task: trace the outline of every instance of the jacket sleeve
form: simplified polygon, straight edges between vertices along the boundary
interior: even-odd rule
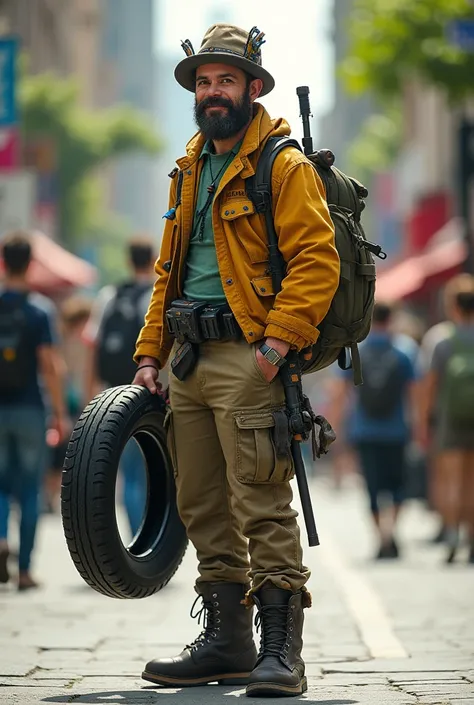
[[[164,367],[170,352],[171,345],[166,348],[162,348],[164,317],[165,294],[170,274],[164,267],[164,263],[172,261],[177,242],[175,235],[178,227],[177,219],[170,220],[166,219],[159,256],[155,264],[155,272],[157,276],[145,318],[145,324],[141,330],[137,341],[134,359],[137,364],[141,356],[150,356],[157,359],[160,368]],[[176,180],[174,178],[170,188],[169,209],[174,205],[176,196]]]
[[[335,245],[334,229],[325,198],[323,185],[313,166],[302,156],[286,157],[292,164],[284,172],[277,198],[274,202],[274,220],[280,251],[287,265],[287,271],[280,291],[276,296],[273,309],[269,312],[266,323],[265,336],[279,338],[300,350],[316,342],[319,332],[316,327],[325,317],[338,286],[340,270],[339,258]],[[276,159],[275,168],[279,158],[285,156],[285,151]]]

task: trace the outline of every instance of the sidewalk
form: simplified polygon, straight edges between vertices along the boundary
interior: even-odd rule
[[[410,703],[474,705],[474,568],[461,563],[448,567],[442,564],[443,548],[426,543],[435,530],[434,521],[416,504],[410,504],[404,513],[400,535],[404,555],[399,562],[377,563],[370,560],[375,547],[365,511],[365,500],[356,486],[335,493],[324,478],[314,482],[312,494],[322,546],[306,550],[306,562],[312,570],[313,609],[305,611],[305,656],[310,690],[301,699],[280,699],[285,702],[301,700],[322,705],[402,705]],[[121,601],[103,597],[83,583],[66,552],[59,516],[45,516],[40,528],[35,573],[46,587],[34,594],[19,594],[11,587],[0,589],[0,705],[27,705],[41,703],[87,703],[91,705],[155,703],[188,705],[231,702],[229,696],[242,698],[243,704],[263,701],[245,697],[241,688],[212,686],[180,690],[154,688],[139,678],[145,661],[160,655],[173,655],[197,635],[199,627],[188,615],[195,596],[193,589],[195,570],[194,551],[190,548],[179,571],[168,586],[158,594],[143,601]]]

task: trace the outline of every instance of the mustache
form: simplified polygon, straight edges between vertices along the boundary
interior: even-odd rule
[[[202,114],[206,108],[213,107],[224,107],[232,109],[234,107],[232,101],[228,99],[221,97],[209,97],[203,99],[196,107],[196,111],[198,115]]]

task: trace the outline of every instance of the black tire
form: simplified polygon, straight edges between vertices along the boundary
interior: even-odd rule
[[[177,512],[173,468],[167,448],[164,428],[165,404],[161,398],[136,385],[128,385],[109,389],[95,397],[87,406],[76,424],[69,442],[64,462],[61,496],[61,511],[64,532],[71,557],[81,577],[93,588],[104,595],[116,598],[143,598],[155,593],[166,585],[179,567],[187,546],[186,532]],[[117,524],[115,505],[115,487],[120,456],[125,445],[132,436],[139,445],[146,463],[148,479],[148,500],[140,529],[128,547],[123,544]]]

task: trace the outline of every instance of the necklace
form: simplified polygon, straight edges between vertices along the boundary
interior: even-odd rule
[[[205,221],[207,213],[213,201],[214,194],[216,189],[216,183],[219,177],[226,167],[230,159],[235,156],[234,152],[232,150],[215,177],[212,172],[212,161],[209,155],[209,168],[211,176],[211,183],[207,186],[208,196],[204,205],[201,209],[197,211],[198,236],[198,240],[202,242],[203,240]]]

